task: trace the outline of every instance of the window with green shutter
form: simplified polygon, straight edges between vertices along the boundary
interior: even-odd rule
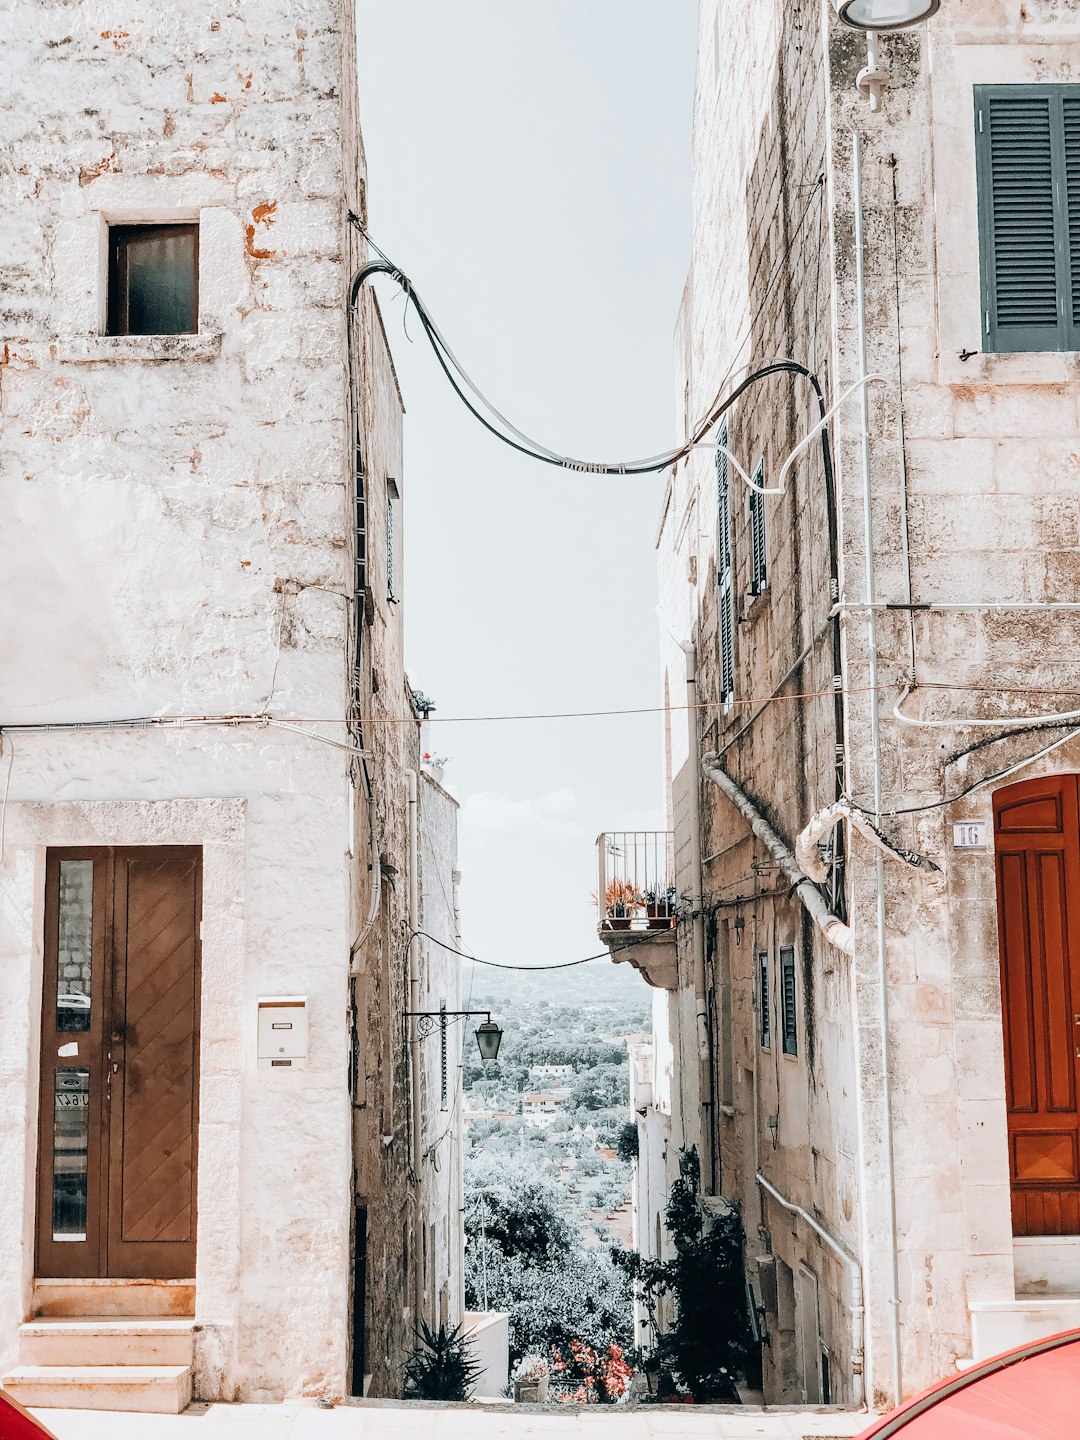
[[[1080,350],[1080,85],[1045,85],[975,86],[976,151],[981,263],[983,349],[988,352]]]
[[[765,513],[765,497],[761,490],[751,489],[749,493],[749,505],[751,540],[751,570],[750,593],[754,596],[761,595],[768,588]],[[755,485],[764,486],[764,459],[761,459],[753,476]]]
[[[771,1001],[769,979],[769,954],[767,950],[759,950],[757,957],[757,978],[759,1021],[759,1042],[762,1049],[771,1050]]]
[[[718,514],[717,549],[717,575],[719,587],[719,607],[721,702],[726,708],[734,698],[734,647],[735,643],[734,576],[732,544],[729,469],[727,454],[729,435],[727,424],[722,422],[717,436],[720,447],[716,453]]]
[[[793,947],[782,947],[779,952],[781,975],[781,993],[782,1049],[784,1055],[798,1056],[798,1026],[795,951]]]

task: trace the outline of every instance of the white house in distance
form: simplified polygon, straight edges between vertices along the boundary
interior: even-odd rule
[[[523,1094],[521,1101],[521,1113],[525,1124],[531,1128],[549,1129],[564,1112],[562,1097],[554,1093]]]
[[[0,1368],[6,1388],[26,1403],[178,1411],[189,1398],[267,1401],[290,1395],[398,1394],[416,1319],[460,1318],[460,1110],[436,1040],[406,1045],[406,1008],[457,1008],[456,957],[407,942],[432,894],[453,883],[454,804],[420,774],[419,732],[403,670],[401,400],[376,305],[367,289],[349,312],[350,283],[366,257],[354,216],[365,215],[351,4],[336,0],[223,8],[177,0],[164,11],[122,3],[108,13],[17,0],[4,11],[8,82],[0,99],[0,143],[8,160],[0,379],[4,520],[0,532],[0,1092]],[[83,1383],[72,1365],[119,1367]]]

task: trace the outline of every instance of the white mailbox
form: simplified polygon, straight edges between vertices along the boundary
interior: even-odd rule
[[[306,1068],[308,1041],[307,999],[302,996],[275,996],[258,998],[258,1068]]]

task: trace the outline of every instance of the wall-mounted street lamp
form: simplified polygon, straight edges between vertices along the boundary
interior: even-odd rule
[[[867,31],[878,31],[905,28],[928,20],[940,7],[940,0],[833,0],[840,20],[852,28]]]
[[[880,64],[877,47],[877,36],[880,32],[908,28],[926,21],[938,11],[942,0],[832,0],[840,21],[851,28],[865,32],[867,37],[867,65],[859,74],[856,81],[859,91],[869,100],[871,111],[880,111],[882,93],[889,83],[889,75]]]
[[[490,1011],[448,1011],[441,1007],[439,1011],[405,1011],[406,1018],[416,1018],[416,1038],[422,1041],[437,1030],[441,1032],[444,1046],[448,1020],[482,1015],[486,1018],[478,1027],[475,1034],[482,1061],[497,1060],[503,1032],[492,1020]]]

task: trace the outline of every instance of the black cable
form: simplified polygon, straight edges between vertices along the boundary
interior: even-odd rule
[[[947,807],[959,801],[987,784],[1012,773],[1076,735],[1080,735],[1080,728],[1074,723],[1053,722],[1045,725],[1027,727],[982,741],[983,746],[1009,738],[1011,734],[1029,733],[1034,730],[1045,729],[1063,729],[1069,731],[1061,740],[1033,753],[1025,759],[1014,762],[976,780],[954,794],[943,799],[918,805],[881,811],[881,816],[888,818],[923,813]],[[847,803],[864,815],[872,817],[875,813],[849,797]],[[971,750],[978,748],[972,745]]]
[[[350,291],[350,310],[354,310],[361,289],[374,275],[385,274],[398,283],[413,305],[440,367],[455,393],[469,412],[489,433],[517,452],[546,464],[580,473],[634,476],[664,472],[688,456],[701,439],[753,384],[774,374],[787,373],[802,375],[810,380],[818,397],[820,414],[824,415],[825,409],[820,382],[806,366],[791,360],[773,361],[750,372],[723,400],[719,400],[684,445],[648,461],[611,464],[550,455],[512,438],[485,417],[465,392],[452,370],[455,363],[445,350],[431,318],[408,276],[384,256],[381,260],[367,263],[354,277]]]
[[[611,954],[608,950],[572,961],[549,965],[514,965],[482,959],[465,953],[425,931],[417,930],[412,932],[413,936],[426,938],[443,949],[477,964],[499,969],[526,972],[563,970],[599,960],[611,960]],[[645,941],[655,940],[657,932],[645,932],[640,935],[630,935],[624,943],[620,943],[618,949],[629,948]]]

